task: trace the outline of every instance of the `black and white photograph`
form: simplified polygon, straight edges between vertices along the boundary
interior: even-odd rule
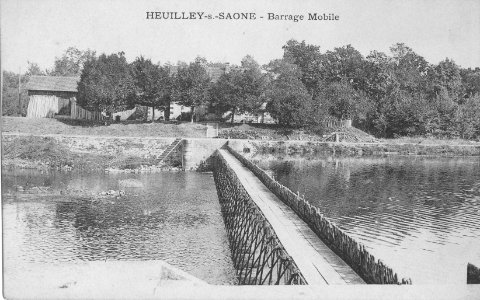
[[[480,1],[476,0],[277,0],[180,0],[0,0],[1,110],[2,294],[5,299],[389,299],[480,299]]]

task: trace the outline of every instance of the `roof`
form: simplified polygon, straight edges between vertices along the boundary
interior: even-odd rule
[[[52,91],[75,92],[77,92],[77,84],[81,77],[74,77],[52,76],[30,76],[29,82],[27,84],[27,90]]]

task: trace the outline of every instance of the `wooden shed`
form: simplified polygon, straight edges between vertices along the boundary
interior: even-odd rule
[[[44,76],[31,76],[27,85],[29,100],[27,111],[27,117],[53,117],[58,114],[65,115],[70,115],[71,118],[78,119],[100,120],[102,116],[100,112],[94,112],[88,111],[76,104],[77,86],[80,77]]]

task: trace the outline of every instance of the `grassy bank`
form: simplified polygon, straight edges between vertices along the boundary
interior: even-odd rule
[[[188,137],[206,137],[206,129],[205,125],[184,123],[177,124],[169,123],[149,123],[127,122],[115,123],[107,126],[102,123],[94,123],[78,120],[62,119],[38,118],[6,117],[2,116],[2,132],[9,133],[23,133],[35,135],[55,134],[72,135],[114,136],[123,137],[123,136],[140,137],[173,137],[177,136]]]
[[[92,123],[87,121],[67,119],[35,118],[9,117],[2,117],[2,132],[7,133],[17,133],[37,135],[53,134],[70,135],[106,136],[125,137],[170,137],[199,138],[206,137],[207,132],[207,128],[204,124],[196,123],[147,123],[127,121],[112,124],[107,126],[102,123]],[[375,138],[362,131],[355,128],[346,128],[329,129],[320,135],[300,129],[289,129],[273,124],[240,124],[218,123],[218,137],[228,139],[286,140],[321,141],[327,140],[332,132],[342,132],[341,140],[352,142],[376,142]]]

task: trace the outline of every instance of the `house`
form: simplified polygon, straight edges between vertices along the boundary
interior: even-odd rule
[[[84,109],[76,104],[77,86],[80,77],[42,76],[31,76],[27,84],[27,88],[29,100],[27,111],[27,117],[41,117],[39,118],[53,117],[59,114],[64,115],[68,115],[72,118],[79,119],[100,120],[102,117],[100,112],[92,112]]]

